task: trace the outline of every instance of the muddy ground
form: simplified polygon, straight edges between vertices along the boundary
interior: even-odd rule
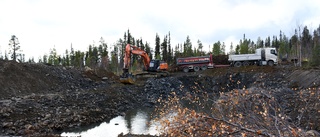
[[[19,63],[7,61],[0,61],[0,135],[21,135],[25,136],[30,135],[59,135],[62,131],[75,129],[109,120],[114,117],[120,115],[125,115],[126,111],[141,107],[155,107],[159,98],[163,100],[167,99],[173,91],[179,96],[183,96],[187,93],[194,93],[195,90],[200,91],[197,93],[206,92],[218,98],[220,92],[227,92],[234,89],[253,88],[260,88],[278,91],[278,96],[285,97],[284,106],[288,107],[288,114],[294,120],[297,115],[299,110],[295,109],[297,101],[298,91],[303,89],[314,88],[319,92],[320,82],[319,77],[320,73],[319,69],[298,69],[287,66],[263,67],[254,66],[238,68],[221,68],[209,69],[205,71],[185,73],[179,72],[172,72],[169,77],[159,78],[147,78],[141,79],[134,85],[124,85],[119,82],[119,77],[107,71],[86,69],[81,70],[69,67],[55,66],[50,66],[42,64],[35,64]],[[307,130],[313,129],[320,131],[319,111],[312,111],[312,118],[306,114],[305,119],[298,125]],[[314,120],[310,125],[310,120]],[[316,104],[320,101],[311,103]]]

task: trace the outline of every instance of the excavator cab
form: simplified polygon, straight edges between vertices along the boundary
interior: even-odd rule
[[[168,64],[166,62],[158,60],[151,60],[149,66],[148,70],[146,71],[155,72],[161,70],[167,70],[168,68]]]

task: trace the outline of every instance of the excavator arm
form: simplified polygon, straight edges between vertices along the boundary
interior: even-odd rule
[[[131,53],[134,54],[139,55],[143,58],[144,68],[146,70],[148,70],[149,69],[150,59],[147,53],[143,50],[135,46],[132,46],[132,48]]]
[[[135,78],[134,75],[133,75],[129,72],[131,59],[131,48],[130,44],[127,44],[125,48],[124,61],[123,70],[123,72],[120,76],[120,82],[126,84],[133,84],[135,82]]]
[[[146,70],[148,70],[150,61],[150,59],[147,53],[143,50],[138,47],[130,45],[131,44],[127,44],[125,49],[124,62],[124,68],[122,69],[129,69],[131,65],[130,62],[131,62],[130,58],[131,60],[131,54],[139,55],[143,58],[144,68]]]
[[[131,53],[131,48],[130,44],[127,44],[125,48],[124,60],[124,64],[123,69],[129,69],[130,65]]]

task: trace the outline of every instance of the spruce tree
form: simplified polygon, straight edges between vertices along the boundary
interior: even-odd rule
[[[20,49],[20,44],[18,38],[14,35],[12,35],[10,40],[9,41],[10,51],[9,49],[9,54],[11,54],[11,59],[15,61],[17,60],[17,57],[22,55],[23,54],[19,53]]]
[[[213,44],[212,54],[216,56],[220,54],[221,52],[221,45],[220,41],[217,42]]]
[[[155,45],[155,58],[157,59],[161,59],[160,56],[160,39],[158,35],[159,34],[156,34]]]
[[[167,61],[168,61],[168,57],[167,44],[167,36],[164,36],[164,39],[161,45],[162,55],[162,60]]]

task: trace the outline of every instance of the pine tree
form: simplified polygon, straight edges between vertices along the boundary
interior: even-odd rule
[[[34,58],[35,57],[32,57],[28,59],[28,63],[32,63],[30,64],[35,63]]]
[[[265,41],[265,47],[271,47],[271,43],[270,36],[268,36]]]
[[[70,66],[70,62],[69,53],[67,49],[66,48],[65,55],[65,65],[63,66]]]
[[[215,56],[220,54],[221,52],[221,45],[220,41],[217,42],[213,44],[212,54],[215,55]]]
[[[298,46],[299,48],[298,44],[299,46],[299,39],[297,30],[295,28],[295,34],[291,37],[290,42],[290,50],[291,48],[290,55],[292,56],[291,58],[295,61],[298,59],[299,53]],[[294,63],[298,63],[299,62],[294,62]]]
[[[117,53],[115,53],[117,57],[117,58],[121,59],[118,61],[120,61],[119,66],[121,68],[123,68],[124,61],[123,61],[125,49],[126,43],[127,45],[126,38],[126,34],[124,34],[124,40],[121,39],[121,38],[118,40],[116,45],[114,46],[117,47]]]
[[[192,44],[190,39],[189,36],[187,36],[186,41],[184,43],[184,50],[185,56],[194,56],[193,53]]]
[[[229,54],[235,54],[235,51],[233,49],[233,43],[231,41]]]
[[[225,46],[226,48],[224,41],[221,46],[220,52],[221,50],[220,54],[225,55]]]
[[[48,63],[52,65],[59,65],[61,60],[61,58],[59,61],[59,55],[57,53],[55,46],[53,47],[55,48],[50,49],[50,55],[49,53]]]
[[[99,56],[98,53],[98,48],[95,46],[94,45],[92,52],[91,59],[90,63],[91,61],[91,68],[97,69],[96,68],[98,64],[99,57],[97,56]]]
[[[99,51],[98,55],[99,55],[100,64],[100,68],[105,69],[109,68],[108,67],[109,62],[108,59],[109,61],[108,52],[108,47],[103,38],[101,36],[100,40]]]
[[[288,39],[282,31],[280,29],[279,42],[279,47],[278,52],[280,59],[284,60],[285,61],[288,59],[288,55],[290,51],[289,43]]]
[[[249,47],[248,52],[248,53],[252,54],[255,53],[256,47],[257,46],[253,41],[249,40],[248,49]],[[250,41],[251,41],[251,42],[250,43]]]
[[[176,59],[180,57],[181,57],[181,53],[179,47],[179,43],[178,45],[176,45],[174,50],[174,54],[173,61],[175,65],[176,63]]]
[[[150,59],[153,59],[153,57],[150,46],[149,47],[149,43],[146,42],[145,45],[145,50],[147,54],[148,54]]]
[[[15,61],[17,60],[17,57],[22,55],[22,54],[18,52],[21,52],[20,48],[20,44],[18,38],[14,35],[12,35],[10,40],[9,41],[10,51],[9,49],[9,54],[11,54],[11,59]]]
[[[320,24],[319,26],[315,31],[314,29],[313,40],[313,46],[312,57],[310,65],[313,66],[320,66]]]
[[[118,65],[119,67],[118,56],[119,48],[116,44],[115,46],[114,44],[113,49],[111,52],[111,63],[109,67],[109,69],[110,71],[115,73],[118,74]],[[122,41],[121,39],[117,42],[120,42],[120,40]]]
[[[198,47],[197,50],[198,50],[197,53],[199,53],[195,56],[200,56],[204,55],[203,51],[201,50],[203,50],[203,46],[202,42],[198,39],[197,44],[198,42]]]
[[[173,50],[171,48],[171,38],[170,33],[169,31],[168,37],[168,41],[167,45],[168,49],[168,58],[167,63],[170,64],[171,64],[172,61],[173,63],[173,52],[172,54]]]
[[[139,42],[141,43],[139,44],[141,49],[144,50],[145,50],[145,45],[143,43],[142,37]]]
[[[235,54],[240,54],[240,45],[237,45],[235,49]]]
[[[91,67],[92,67],[93,63],[93,59],[92,61],[93,55],[93,49],[92,45],[89,45],[88,50],[85,55],[85,65]],[[78,56],[80,56],[79,54]]]
[[[305,26],[302,32],[301,42],[302,50],[301,52],[302,56],[305,60],[309,60],[310,59],[312,54],[309,53],[312,53],[313,48],[312,43],[312,37],[307,26]]]
[[[240,40],[239,44],[240,42],[240,52],[239,50],[240,54],[248,54],[249,52],[249,46],[250,40],[247,40],[245,36],[245,33],[243,36],[243,40]]]
[[[48,57],[45,53],[45,55],[43,55],[43,63],[46,64],[48,63]]]
[[[75,66],[75,54],[74,50],[72,46],[72,44],[71,42],[70,52],[69,56],[70,54],[70,66]]]
[[[262,41],[261,37],[258,37],[256,44],[257,44],[256,48],[263,48],[264,47],[263,43],[263,39]]]
[[[160,39],[158,35],[159,34],[156,34],[155,45],[155,58],[157,59],[161,59],[160,54]]]
[[[131,36],[129,29],[127,31],[127,39],[126,40],[127,44],[133,44],[131,40],[132,39]],[[125,36],[126,38],[126,35]]]
[[[163,42],[161,44],[161,49],[162,53],[161,51],[162,55],[162,60],[166,61],[167,62],[168,61],[168,57],[167,44],[167,36],[164,36]]]

